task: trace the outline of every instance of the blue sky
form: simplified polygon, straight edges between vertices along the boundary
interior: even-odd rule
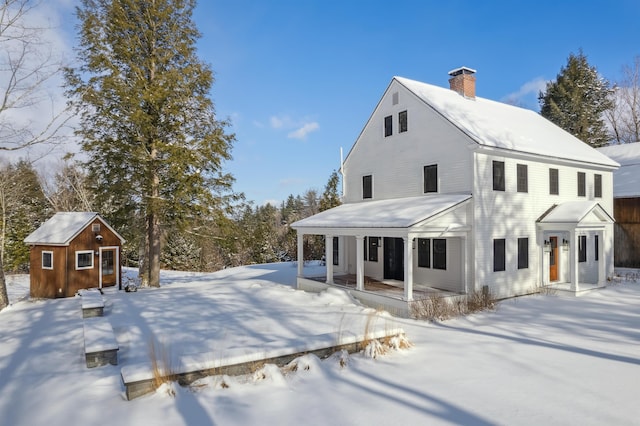
[[[581,1],[482,1],[458,0],[454,2],[409,0],[398,2],[370,0],[271,0],[200,0],[194,18],[202,34],[198,47],[200,58],[212,66],[216,79],[211,94],[219,118],[231,120],[229,131],[237,134],[232,159],[225,167],[236,177],[234,189],[256,203],[279,202],[290,194],[299,195],[312,188],[322,192],[332,171],[339,168],[341,146],[346,156],[393,76],[401,76],[448,88],[448,71],[461,66],[477,69],[477,96],[500,101],[508,101],[538,111],[537,93],[547,81],[554,79],[569,55],[582,49],[589,61],[611,82],[620,79],[622,66],[631,64],[640,51],[640,4],[637,0]],[[64,32],[73,44],[73,0],[56,0]]]

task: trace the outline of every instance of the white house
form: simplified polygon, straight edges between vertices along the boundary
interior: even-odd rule
[[[305,276],[303,262],[298,262],[298,288],[317,291],[333,285],[341,285],[366,304],[382,307],[398,315],[408,315],[413,301],[432,291],[462,294],[485,290],[499,298],[528,293],[540,286],[559,285],[575,292],[604,285],[613,272],[612,171],[618,167],[617,163],[548,121],[535,112],[475,96],[475,70],[464,67],[450,71],[451,90],[400,77],[393,78],[345,160],[342,169],[344,185],[343,205],[291,224],[298,234],[298,259],[303,259],[303,235],[324,235],[326,243],[326,277]]]
[[[612,145],[597,149],[620,164],[620,168],[613,173],[614,218],[616,222],[614,229],[615,242],[614,247],[614,262],[615,266],[623,267],[640,268],[640,142]]]

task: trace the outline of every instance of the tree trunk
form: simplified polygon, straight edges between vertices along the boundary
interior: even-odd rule
[[[149,254],[148,258],[149,272],[149,287],[160,287],[160,232],[160,226],[157,214],[151,213],[148,220],[149,234]]]
[[[7,292],[6,283],[4,272],[3,261],[0,257],[0,311],[9,305],[9,301]]]
[[[149,234],[148,230],[144,233],[144,237],[140,243],[139,252],[139,270],[138,275],[141,281],[140,286],[143,287],[149,287],[149,266],[148,259],[149,249],[148,238]]]

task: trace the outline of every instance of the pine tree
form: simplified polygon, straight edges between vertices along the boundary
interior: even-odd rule
[[[340,205],[341,205],[340,194],[339,196],[338,187],[340,180],[337,171],[334,170],[331,175],[325,187],[324,191],[320,200],[320,211],[324,211]]]
[[[91,180],[96,183],[96,204],[110,210],[102,213],[115,225],[144,224],[145,234],[130,230],[141,243],[141,274],[143,285],[158,286],[161,248],[161,229],[182,228],[202,217],[208,217],[223,209],[231,196],[232,177],[222,172],[223,161],[229,159],[234,136],[225,132],[226,122],[217,120],[209,94],[213,81],[212,70],[196,56],[196,41],[200,36],[192,19],[195,0],[82,0],[77,12],[80,24],[79,68],[66,71],[68,92],[81,114],[82,147],[89,159],[86,164]]]
[[[604,119],[605,112],[611,108],[610,86],[607,80],[599,76],[595,67],[590,66],[585,55],[581,51],[576,55],[570,54],[566,67],[562,67],[555,81],[548,82],[545,91],[540,93],[538,98],[541,106],[541,114],[546,118],[591,146],[596,147],[606,145],[609,140]]]

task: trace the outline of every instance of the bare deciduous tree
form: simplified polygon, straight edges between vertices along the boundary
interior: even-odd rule
[[[617,143],[625,143],[640,142],[640,56],[636,56],[632,65],[624,65],[622,69],[622,79],[615,84],[615,89],[612,95],[613,107],[606,112],[606,117],[610,125],[612,133],[612,139]]]
[[[41,2],[34,0],[2,0],[0,4],[0,152],[24,150],[37,146],[50,147],[62,139],[62,131],[70,116],[64,103],[57,102],[57,98],[49,91],[62,68],[62,63],[56,56],[52,47],[45,35],[48,28],[40,24],[34,17]],[[0,256],[0,310],[8,305],[8,300],[2,259]]]

